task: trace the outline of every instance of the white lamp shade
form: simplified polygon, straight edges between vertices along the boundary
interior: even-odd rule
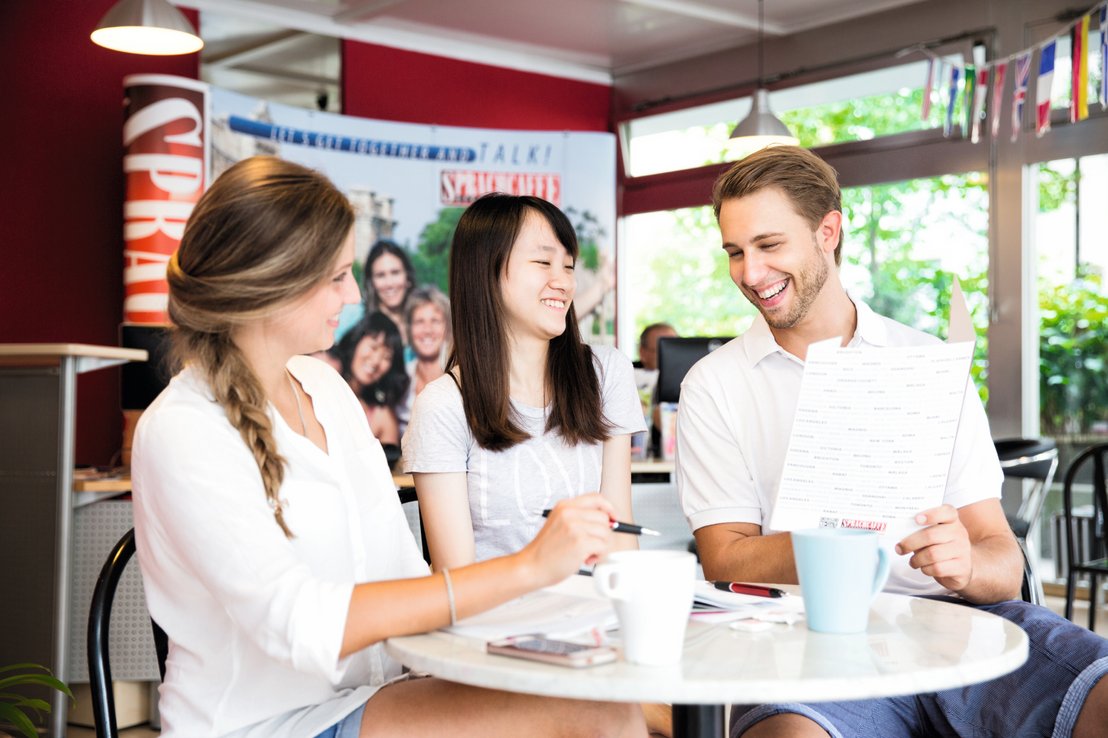
[[[90,36],[93,42],[103,47],[123,52],[150,55],[177,55],[197,52],[204,44],[190,23],[178,9],[165,0],[120,0],[105,15]]]
[[[731,158],[740,158],[762,148],[775,144],[798,145],[800,141],[791,132],[786,125],[774,116],[769,106],[768,93],[764,88],[758,88],[753,98],[751,110],[747,117],[740,122],[731,133],[728,149]]]

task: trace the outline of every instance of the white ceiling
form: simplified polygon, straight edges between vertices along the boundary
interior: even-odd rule
[[[327,89],[336,98],[339,73],[338,38],[347,38],[471,61],[587,81],[610,83],[618,75],[755,42],[758,24],[758,0],[172,0],[179,5],[199,9],[206,46],[202,56],[206,79],[216,84],[279,100],[279,88],[321,91]],[[765,25],[767,36],[787,35],[912,3],[920,0],[766,0]]]

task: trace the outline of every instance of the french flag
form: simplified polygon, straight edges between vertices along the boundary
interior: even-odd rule
[[[1041,52],[1036,94],[1037,114],[1036,135],[1041,136],[1050,129],[1050,123],[1051,95],[1055,60],[1056,40],[1052,41],[1042,48]]]

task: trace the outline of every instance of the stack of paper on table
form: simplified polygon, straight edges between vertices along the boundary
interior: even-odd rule
[[[694,604],[692,614],[693,619],[699,622],[715,623],[751,619],[779,623],[796,623],[803,617],[803,601],[800,596],[789,594],[776,598],[732,593],[716,589],[712,582],[698,581],[694,590]]]
[[[528,634],[535,634],[557,639],[591,641],[593,632],[602,633],[617,626],[618,620],[610,601],[596,593],[590,577],[575,575],[554,586],[535,591],[480,614],[460,620],[457,624],[445,629],[450,633],[483,641]]]

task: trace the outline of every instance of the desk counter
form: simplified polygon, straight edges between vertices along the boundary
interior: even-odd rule
[[[675,466],[672,460],[652,460],[645,460],[631,461],[632,482],[637,483],[641,481],[655,481],[659,478],[670,478],[675,470]],[[394,473],[393,478],[394,483],[399,489],[414,488],[413,477],[409,474]]]

